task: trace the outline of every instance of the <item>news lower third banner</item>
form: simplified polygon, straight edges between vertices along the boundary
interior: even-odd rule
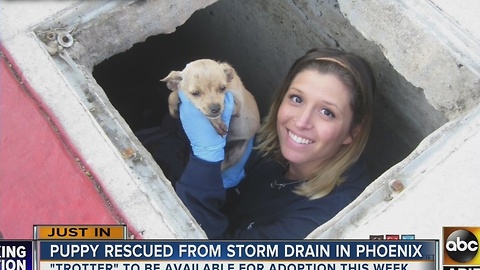
[[[438,240],[378,241],[325,241],[321,240],[283,241],[162,241],[133,240],[111,241],[72,241],[68,240],[56,241],[51,240],[43,241],[39,240],[34,268],[38,268],[42,270],[433,270],[439,268],[438,255]],[[32,268],[13,268],[13,264],[6,267],[0,266],[1,270],[28,270]]]

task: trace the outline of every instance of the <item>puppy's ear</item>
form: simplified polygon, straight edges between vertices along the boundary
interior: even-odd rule
[[[234,70],[229,64],[225,63],[221,63],[220,65],[221,65],[227,77],[227,81],[230,82],[234,77],[235,72]]]
[[[171,71],[168,76],[159,81],[166,82],[168,88],[172,91],[177,91],[179,88],[179,84],[182,80],[182,75],[180,71]]]

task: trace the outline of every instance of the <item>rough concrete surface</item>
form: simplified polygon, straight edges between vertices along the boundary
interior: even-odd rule
[[[444,16],[448,17],[453,21],[457,23],[463,29],[471,35],[475,39],[478,41],[480,36],[480,22],[477,17],[478,13],[480,9],[480,2],[475,0],[464,0],[453,4],[450,0],[430,0],[435,6],[443,12]]]
[[[478,75],[478,61],[473,61],[472,57],[478,57],[478,50],[473,54],[468,55],[469,51],[457,51],[463,48],[454,38],[458,36],[464,36],[464,30],[445,18],[444,13],[438,11],[435,6],[426,1],[373,1],[363,2],[344,0],[338,1],[345,15],[360,32],[368,39],[378,44],[385,55],[396,69],[412,84],[422,89],[426,98],[431,105],[445,114],[449,119],[453,119],[469,111],[479,103],[480,93],[480,83]],[[469,43],[474,48],[478,47],[478,41],[471,39],[462,41]],[[450,29],[454,32],[448,35],[440,30]]]

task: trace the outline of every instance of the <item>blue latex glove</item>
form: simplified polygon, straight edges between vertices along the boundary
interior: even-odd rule
[[[253,138],[248,141],[246,150],[243,155],[240,161],[234,165],[227,169],[222,172],[222,176],[223,180],[224,188],[230,188],[238,185],[245,176],[245,174],[244,167],[252,151],[254,138],[253,140]]]
[[[197,157],[206,161],[213,162],[223,161],[225,154],[224,148],[226,144],[226,136],[224,137],[220,136],[216,131],[209,120],[200,110],[195,107],[182,91],[179,91],[179,95],[181,102],[179,108],[182,125],[188,138],[189,138],[193,153]],[[226,92],[225,97],[224,111],[221,116],[222,119],[228,128],[234,107],[234,98],[232,92]]]

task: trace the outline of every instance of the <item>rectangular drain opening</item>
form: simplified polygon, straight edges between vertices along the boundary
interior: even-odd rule
[[[271,96],[294,59],[313,47],[333,46],[360,54],[370,61],[376,71],[378,87],[373,133],[366,153],[372,174],[375,178],[408,155],[422,139],[447,121],[442,114],[429,105],[421,91],[410,84],[389,64],[377,46],[362,37],[341,13],[337,2],[303,6],[287,3],[276,5],[263,4],[253,0],[240,3],[236,1],[218,1],[204,9],[200,7],[193,15],[183,13],[184,22],[169,6],[158,1],[134,1],[110,7],[99,6],[96,13],[89,8],[81,20],[72,20],[72,14],[67,14],[43,26],[37,32],[37,36],[49,29],[75,27],[72,33],[75,43],[66,50],[78,69],[64,68],[65,76],[77,90],[83,101],[120,153],[126,157],[126,162],[143,182],[146,191],[152,199],[159,195],[154,192],[162,188],[147,179],[164,179],[163,173],[142,146],[134,133],[159,126],[167,113],[166,101],[169,91],[159,80],[167,75],[169,71],[182,69],[189,61],[201,58],[209,58],[226,61],[234,66],[249,90],[255,95],[262,115],[266,113]],[[170,15],[161,22],[155,21],[157,13]],[[158,206],[176,208],[175,204]]]

